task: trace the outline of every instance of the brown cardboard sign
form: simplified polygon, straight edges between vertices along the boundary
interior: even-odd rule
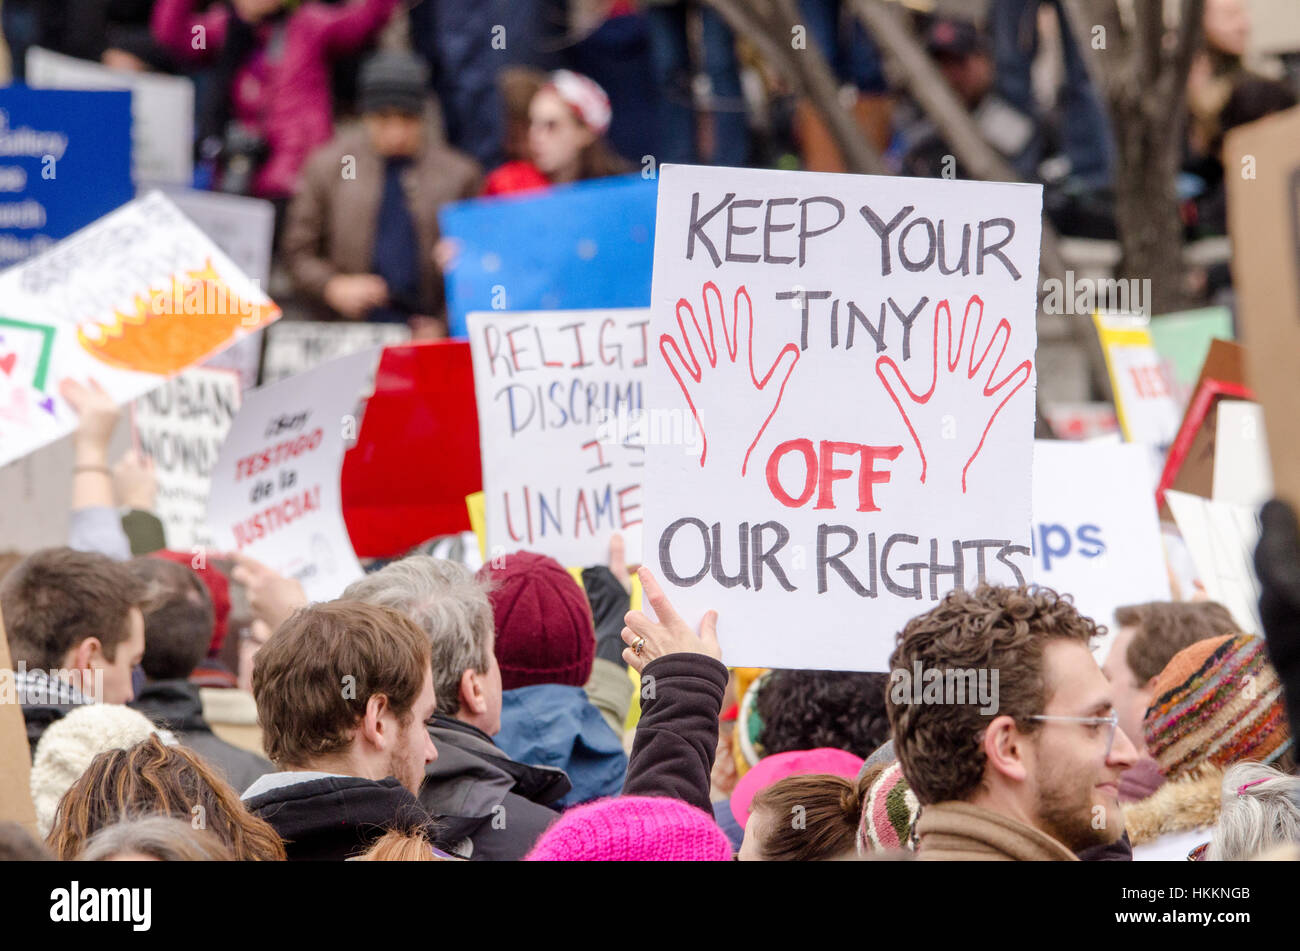
[[[1247,380],[1262,404],[1276,494],[1300,507],[1300,368],[1300,111],[1299,107],[1232,130],[1225,139],[1224,162],[1228,194],[1228,217],[1233,246],[1232,270],[1237,294],[1240,338],[1247,348]]]
[[[10,653],[3,625],[0,617],[0,821],[16,821],[36,833],[35,812],[30,790],[30,775],[31,757],[22,710],[16,692]]]

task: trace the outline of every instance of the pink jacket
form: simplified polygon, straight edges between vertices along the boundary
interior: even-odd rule
[[[283,48],[275,61],[266,63],[265,83],[260,84],[247,64],[234,77],[244,105],[251,101],[262,118],[253,124],[269,145],[269,156],[255,179],[254,192],[261,197],[283,197],[293,194],[300,169],[310,152],[333,137],[330,60],[356,51],[384,28],[399,0],[354,0],[338,7],[308,1],[290,15],[284,25]],[[196,0],[157,0],[150,23],[155,39],[184,63],[200,65],[219,60],[232,12],[224,3],[204,13],[195,13]],[[272,36],[269,24],[257,27],[258,52],[265,55]]]

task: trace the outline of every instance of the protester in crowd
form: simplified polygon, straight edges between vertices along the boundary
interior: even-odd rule
[[[267,820],[286,843],[290,860],[344,859],[366,850],[384,831],[428,828],[433,820],[416,799],[426,768],[438,755],[427,729],[436,705],[428,637],[407,617],[392,610],[345,599],[301,608],[277,629],[258,653],[253,675],[253,689],[268,755],[279,770],[261,777],[242,794],[248,811]]]
[[[858,790],[865,788],[862,811],[855,842],[859,856],[910,853],[914,848],[914,831],[920,808],[919,802],[907,783],[900,764],[890,752],[886,760],[873,762],[868,760],[858,778]]]
[[[732,857],[732,846],[708,813],[679,800],[665,797],[624,795],[588,803],[569,810],[547,830],[527,857],[526,861],[729,861]]]
[[[516,760],[562,769],[571,781],[573,789],[558,802],[563,807],[619,793],[628,762],[622,744],[622,722],[626,717],[632,687],[622,660],[622,619],[630,606],[622,580],[605,567],[584,570],[584,579],[590,586],[588,595],[556,560],[540,554],[520,551],[493,559],[477,573],[489,590],[496,635],[494,647],[503,688],[499,746]],[[592,605],[602,606],[601,639],[598,645]],[[592,701],[607,699],[605,713]]]
[[[1260,616],[1266,640],[1269,657],[1281,681],[1291,735],[1295,736],[1300,728],[1300,531],[1294,511],[1288,502],[1272,498],[1260,511],[1261,536],[1254,557],[1254,567],[1260,582]]]
[[[1040,7],[1054,7],[1063,60],[1064,76],[1055,101],[1064,156],[1069,160],[1068,176],[1087,189],[1101,189],[1110,185],[1114,171],[1115,147],[1102,92],[1094,87],[1084,57],[1089,54],[1080,44],[1093,41],[1085,32],[1090,24],[1071,24],[1062,0],[993,0],[989,8],[988,31],[991,37],[996,91],[1000,98],[1040,127],[1044,121],[1033,93],[1032,68],[1038,53]],[[1033,166],[1044,157],[1041,152],[1043,136],[1035,137],[1036,152],[1028,156],[1021,167],[1030,177],[1037,177]]]
[[[428,737],[439,756],[424,766],[418,793],[421,804],[440,820],[442,841],[469,841],[455,850],[474,860],[520,859],[557,815],[556,803],[571,787],[562,770],[517,762],[492,742],[501,727],[503,675],[494,650],[493,612],[485,587],[462,564],[417,554],[396,562],[351,584],[343,593],[343,598],[400,612],[420,629],[431,651],[437,710],[428,725]]]
[[[737,856],[741,861],[825,861],[857,858],[856,839],[863,804],[862,793],[852,780],[833,774],[809,774],[789,777],[761,791],[753,800],[751,813],[745,828],[745,840]]]
[[[707,4],[684,0],[646,0],[644,7],[648,23],[655,85],[660,89],[657,158],[660,163],[710,164],[738,167],[747,164],[749,149],[749,130],[734,36],[723,15]],[[712,148],[707,156],[697,133],[699,125],[696,111],[697,93],[694,78],[698,73],[708,77],[708,90],[703,111],[710,123]],[[701,41],[702,62],[693,68],[687,19],[693,14],[698,18]]]
[[[850,110],[855,121],[878,152],[884,153],[889,145],[893,107],[879,49],[847,3],[842,0],[799,0],[800,25],[806,25],[810,40],[816,44],[840,86],[840,96],[852,95]],[[807,99],[800,99],[796,106],[794,120],[803,169],[810,171],[843,172],[847,170],[844,159],[819,112]]]
[[[715,804],[714,812],[720,825],[738,847],[740,842],[729,826],[743,834],[754,807],[753,803],[758,795],[775,784],[790,777],[817,774],[832,775],[855,781],[864,765],[861,758],[843,750],[828,747],[809,750],[795,750],[767,756],[738,781],[728,800]],[[731,822],[724,821],[724,814]]]
[[[1029,115],[1008,104],[995,88],[996,72],[986,39],[971,21],[951,18],[935,18],[924,37],[926,47],[953,92],[969,112],[982,135],[1012,166],[1023,179],[1036,179],[1039,150],[1038,133]],[[904,116],[900,131],[903,142],[902,174],[921,177],[964,177],[963,170],[955,164],[953,149],[929,117],[914,114],[910,121]]]
[[[410,832],[389,831],[382,836],[364,853],[353,860],[358,861],[436,861],[451,858],[447,854],[436,849],[425,835],[418,831]]]
[[[434,261],[433,250],[439,236],[438,211],[444,204],[477,195],[481,186],[481,171],[474,161],[444,144],[426,117],[427,71],[419,59],[408,53],[387,50],[370,58],[362,67],[359,80],[359,103],[363,116],[361,127],[345,131],[313,154],[305,166],[300,186],[288,211],[282,246],[297,291],[328,310],[323,316],[353,320],[408,323],[418,336],[446,336],[446,314],[441,274]]]
[[[1219,132],[1218,119],[1236,83],[1247,74],[1244,59],[1250,41],[1251,23],[1248,6],[1245,0],[1206,0],[1202,21],[1204,43],[1193,58],[1187,77],[1187,108],[1191,115],[1189,134],[1191,148],[1196,152],[1206,153]]]
[[[232,861],[236,858],[231,849],[214,834],[181,819],[168,816],[154,815],[135,819],[127,819],[105,826],[93,835],[77,858],[83,861]]]
[[[96,701],[120,704],[133,700],[132,672],[143,656],[145,645],[140,588],[126,566],[102,555],[75,551],[69,548],[49,548],[32,553],[0,582],[0,607],[15,673],[15,689],[21,701],[29,741],[33,752],[45,728],[75,707]]]
[[[145,554],[166,546],[162,524],[153,512],[157,483],[152,461],[135,450],[130,451],[112,468],[108,467],[109,446],[122,412],[114,399],[93,379],[84,385],[68,377],[61,382],[60,393],[78,414],[78,426],[74,436],[73,495],[68,545],[79,550],[99,552],[117,560],[125,560],[135,554]],[[127,515],[119,515],[119,506],[128,510]]]
[[[237,860],[283,861],[286,851],[274,829],[264,821],[248,813],[233,790],[195,754],[182,747],[164,744],[158,736],[151,736],[129,748],[100,753],[61,798],[47,842],[59,859],[68,860],[80,856],[93,835],[123,819],[152,815],[170,816],[213,833]]]
[[[886,674],[825,671],[777,670],[764,679],[754,702],[761,723],[757,740],[764,756],[791,751],[828,747],[847,751],[861,758],[866,757],[889,738],[889,724],[884,703],[888,680]]]
[[[1242,761],[1257,761],[1289,771],[1296,760],[1277,674],[1267,659],[1264,638],[1239,633],[1199,641],[1175,655],[1153,684],[1153,699],[1144,721],[1146,747],[1167,781],[1154,794],[1125,808],[1125,820],[1137,860],[1185,858],[1192,849],[1205,843],[1218,816],[1223,769]]]
[[[35,838],[19,823],[12,821],[0,821],[0,862],[17,861],[51,861],[53,857],[40,841]]]
[[[162,549],[152,553],[154,557],[166,560],[186,567],[198,577],[204,586],[212,611],[211,638],[202,657],[188,677],[190,681],[201,688],[231,688],[237,685],[236,673],[230,670],[220,658],[229,632],[232,607],[230,582],[226,574],[211,560],[194,552]]]
[[[1118,777],[1136,761],[1136,751],[1118,726],[1111,689],[1088,647],[1098,632],[1095,623],[1078,613],[1072,603],[1049,589],[981,586],[974,591],[953,590],[933,609],[907,622],[889,663],[892,671],[968,671],[972,677],[999,675],[995,709],[964,691],[939,703],[914,702],[912,692],[890,690],[886,695],[895,748],[905,776],[923,808],[917,824],[918,857],[928,860],[1073,860],[1075,851],[1116,842],[1125,830],[1118,797]]]
[[[360,51],[390,19],[398,0],[357,0],[337,5],[315,2],[292,4],[285,0],[225,0],[200,13],[195,0],[156,0],[151,23],[154,38],[185,67],[213,66],[195,116],[199,141],[205,155],[219,155],[222,189],[283,201],[293,195],[299,172],[311,151],[331,139],[333,124],[330,64],[334,59]]]
[[[1300,844],[1300,778],[1257,762],[1242,762],[1229,768],[1223,775],[1221,805],[1218,823],[1204,855],[1205,861],[1241,861],[1255,859],[1279,846]]]
[[[484,195],[507,194],[545,188],[549,186],[625,173],[633,168],[609,148],[604,136],[610,125],[611,109],[605,91],[591,79],[568,70],[559,70],[552,74],[548,83],[538,90],[530,104],[529,160],[507,162],[488,175],[483,188]]]
[[[219,739],[205,719],[198,687],[188,679],[213,640],[214,614],[211,598],[201,578],[186,566],[158,558],[138,558],[127,564],[144,591],[142,606],[145,628],[145,651],[141,662],[147,681],[130,705],[176,736],[180,742],[210,762],[236,790],[241,792],[260,776],[273,770],[270,761]]]
[[[1199,641],[1236,632],[1237,626],[1226,608],[1214,602],[1157,602],[1119,607],[1115,613],[1117,627],[1102,669],[1113,687],[1120,728],[1131,739],[1140,756],[1139,762],[1120,779],[1120,802],[1133,802],[1147,797],[1164,782],[1158,767],[1146,750],[1142,726],[1144,717],[1154,698],[1153,689],[1160,674],[1177,652]]]
[[[49,835],[59,804],[67,790],[77,782],[97,756],[111,750],[128,749],[158,733],[157,726],[141,713],[119,704],[99,703],[77,708],[49,726],[34,749],[30,783],[38,830],[43,835]],[[165,735],[164,742],[175,743],[174,737]]]

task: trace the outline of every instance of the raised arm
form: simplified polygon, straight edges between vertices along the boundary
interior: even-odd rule
[[[187,63],[200,63],[212,60],[224,45],[230,12],[224,4],[217,4],[205,13],[196,13],[196,0],[157,0],[151,16],[151,31],[155,40],[180,60]]]

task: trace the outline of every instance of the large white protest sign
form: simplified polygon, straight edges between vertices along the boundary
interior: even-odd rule
[[[344,452],[359,430],[358,408],[367,380],[373,375],[379,352],[373,350],[342,357],[302,375],[247,392],[213,469],[208,521],[217,550],[246,554],[299,581],[312,600],[332,599],[362,573],[341,515],[340,476]]]
[[[1253,555],[1260,536],[1260,526],[1256,509],[1251,507],[1215,501],[1170,489],[1165,496],[1185,545],[1194,563],[1198,578],[1211,599],[1225,605],[1243,632],[1261,634],[1263,629],[1258,610],[1260,587],[1254,571]]]
[[[1273,496],[1272,469],[1266,439],[1262,409],[1259,403],[1224,399],[1217,406],[1217,425],[1213,465],[1213,497],[1215,501],[1258,507]]]
[[[27,84],[37,88],[90,90],[103,89],[126,89],[132,92],[132,155],[133,177],[137,184],[156,183],[188,184],[193,176],[194,83],[186,77],[110,69],[97,63],[61,54],[39,47],[28,49],[25,62]]]
[[[1138,445],[1042,440],[1035,442],[1033,484],[1034,547],[1033,581],[1071,595],[1080,612],[1114,632],[1114,611],[1118,606],[1170,599],[1170,589],[1152,484],[1153,476],[1146,447]],[[1094,645],[1103,659],[1111,641],[1109,634],[1105,641]]]
[[[410,341],[411,334],[407,325],[398,323],[354,323],[286,320],[269,329],[262,361],[262,384],[272,383],[304,372],[343,355]]]
[[[700,430],[697,456],[653,438],[647,441],[644,561],[655,570],[679,611],[692,620],[716,607],[726,663],[743,666],[885,670],[896,631],[958,584],[1025,582],[1030,575],[1030,503],[1041,189],[1037,186],[666,165],[660,175],[650,332],[651,362],[646,402],[651,429],[657,414],[685,419]]]
[[[213,544],[205,521],[213,466],[239,407],[241,390],[239,376],[229,371],[196,367],[182,372],[133,404],[133,420],[141,451],[153,459],[158,483],[155,512],[163,523],[169,548],[181,550]]]
[[[94,379],[122,405],[157,387],[168,377],[209,357],[280,316],[278,307],[233,262],[160,192],[132,201],[38,255],[0,274],[0,366],[7,379],[0,401],[0,464],[72,431],[76,416],[59,396],[59,384],[64,378]]]
[[[641,309],[471,314],[467,318],[474,368],[486,510],[487,546],[492,555],[522,548],[543,552],[570,566],[606,563],[610,534],[623,532],[629,553],[641,551],[644,445],[643,384],[647,370],[649,311]]]

